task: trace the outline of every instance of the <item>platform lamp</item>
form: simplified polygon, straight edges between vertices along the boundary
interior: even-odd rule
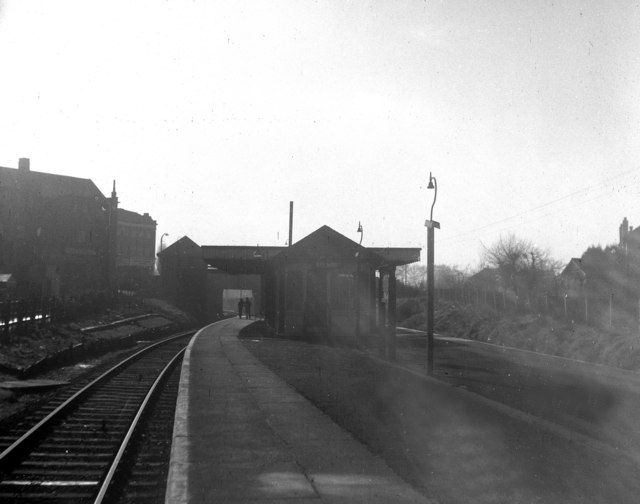
[[[359,220],[357,231],[360,235],[360,239],[358,249],[355,254],[356,260],[356,275],[354,285],[355,283],[356,307],[355,305],[356,321],[356,327],[355,331],[356,335],[356,346],[360,345],[360,294],[359,289],[360,281],[360,250],[363,238],[363,228]]]
[[[160,240],[160,249],[159,253],[161,253],[163,250],[163,240],[165,236],[169,236],[169,233],[163,233]],[[162,273],[160,269],[160,259],[161,258],[157,257],[157,269],[159,274],[161,274]]]
[[[434,370],[434,273],[434,228],[440,228],[440,223],[433,220],[433,209],[435,205],[437,197],[437,181],[430,171],[428,189],[434,189],[434,195],[430,213],[430,218],[424,222],[428,230],[427,253],[427,374],[431,376]]]
[[[160,252],[164,251],[163,250],[163,240],[165,236],[169,236],[169,233],[163,233],[161,237],[160,244]]]

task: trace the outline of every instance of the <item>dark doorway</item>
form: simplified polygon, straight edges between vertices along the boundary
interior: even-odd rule
[[[304,309],[304,314],[305,330],[326,330],[327,326],[327,275],[325,270],[310,270],[307,275],[306,301]]]

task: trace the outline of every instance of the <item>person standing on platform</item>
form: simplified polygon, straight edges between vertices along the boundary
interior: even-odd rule
[[[246,318],[249,319],[251,318],[251,302],[249,298],[247,297],[244,304],[245,306],[245,310]]]
[[[243,310],[245,304],[243,299],[241,297],[238,302],[238,317],[241,318],[242,318]]]

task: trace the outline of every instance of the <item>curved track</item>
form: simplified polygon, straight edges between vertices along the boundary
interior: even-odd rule
[[[182,353],[193,332],[178,335],[141,350],[111,369],[63,402],[0,454],[0,502],[100,502],[109,492],[109,486],[120,465],[125,461],[127,446],[147,405],[151,403],[153,393],[160,390],[162,382],[181,360]]]

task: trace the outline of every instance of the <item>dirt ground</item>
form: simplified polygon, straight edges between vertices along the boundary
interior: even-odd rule
[[[636,502],[640,491],[637,466],[627,459],[591,449],[568,440],[549,431],[508,416],[479,402],[466,400],[450,387],[433,383],[371,359],[359,351],[263,337],[256,329],[244,332],[242,340],[249,350],[277,374],[386,461],[393,470],[426,495],[444,503],[571,503]]]
[[[140,332],[142,336],[145,329],[168,326],[171,320],[175,326],[187,327],[194,324],[193,319],[177,308],[162,300],[149,299],[142,305],[127,303],[83,319],[63,324],[48,325],[32,328],[23,335],[13,334],[0,340],[0,362],[13,367],[27,366],[52,353],[93,338],[110,339]],[[139,345],[127,349],[111,351],[99,356],[83,359],[79,362],[38,374],[36,378],[64,381],[72,381],[106,367],[133,352]],[[28,393],[0,388],[0,421],[19,414],[33,406],[47,400],[55,394],[55,390]],[[94,332],[86,335],[80,332],[79,328],[101,325],[151,312],[159,316],[141,320],[131,325],[118,326],[112,329]],[[9,381],[18,379],[12,374],[0,372],[0,381]]]

